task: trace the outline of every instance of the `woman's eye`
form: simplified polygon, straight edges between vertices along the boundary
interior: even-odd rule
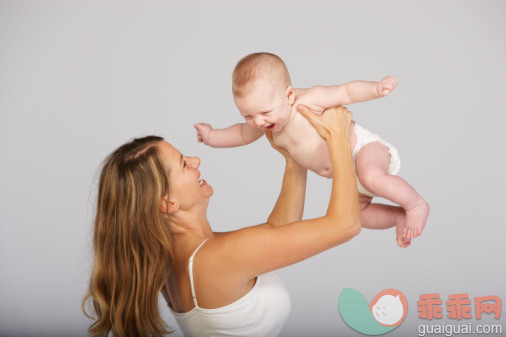
[[[186,166],[186,161],[185,159],[183,167],[185,168]]]

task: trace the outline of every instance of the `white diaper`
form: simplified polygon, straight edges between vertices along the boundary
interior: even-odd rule
[[[352,153],[353,160],[355,165],[355,159],[357,154],[361,148],[365,145],[369,143],[378,141],[388,147],[391,158],[390,159],[390,163],[388,171],[388,174],[392,175],[396,175],[400,168],[400,158],[397,150],[390,144],[377,135],[355,123],[354,127],[357,137],[356,145]],[[357,176],[357,182],[358,192],[367,196],[374,197],[374,195],[363,187],[359,181]]]

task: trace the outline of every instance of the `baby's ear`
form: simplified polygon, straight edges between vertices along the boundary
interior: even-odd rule
[[[289,85],[286,90],[286,96],[290,105],[293,105],[295,100],[295,93],[293,87],[290,85]]]

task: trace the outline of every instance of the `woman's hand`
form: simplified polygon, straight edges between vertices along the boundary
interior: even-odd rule
[[[283,155],[287,161],[292,159],[289,153],[283,148],[276,146],[273,141],[272,132],[270,131],[266,131],[266,136],[269,141],[271,146],[277,151]]]
[[[342,135],[348,138],[349,136],[349,126],[352,119],[352,113],[342,106],[335,107],[327,109],[320,115],[315,114],[304,105],[298,105],[297,109],[313,126],[321,137],[327,141],[331,134],[338,135]]]

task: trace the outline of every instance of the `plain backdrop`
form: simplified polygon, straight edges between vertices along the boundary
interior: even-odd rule
[[[450,294],[467,293],[470,298],[494,294],[506,301],[505,234],[504,199],[506,71],[506,1],[237,1],[0,1],[0,336],[85,336],[89,323],[79,308],[87,286],[92,259],[91,240],[97,181],[101,161],[119,145],[137,136],[155,134],[163,136],[185,155],[201,157],[201,174],[215,190],[207,212],[214,231],[226,231],[265,222],[280,190],[284,162],[264,138],[246,147],[218,150],[197,143],[193,123],[205,122],[221,128],[242,121],[231,95],[231,73],[237,61],[248,53],[262,51],[276,53],[286,61],[295,87],[339,84],[354,80],[378,80],[388,75],[396,75],[401,82],[389,97],[350,106],[356,121],[398,147],[402,162],[400,175],[416,188],[432,207],[426,230],[407,250],[396,246],[394,229],[379,231],[364,230],[352,241],[295,265],[277,271],[292,296],[292,311],[280,336],[361,336],[346,325],[338,313],[338,295],[343,288],[355,288],[369,300],[386,287],[400,289],[409,300],[406,321],[389,336],[416,336],[419,324],[502,324],[505,329],[504,313],[498,321],[487,316],[480,321],[472,320],[447,320],[444,303]],[[309,173],[305,218],[322,216],[330,195],[331,181]],[[446,318],[437,321],[419,320],[416,303],[421,294],[440,293]],[[159,302],[164,319],[182,336],[164,302]]]

